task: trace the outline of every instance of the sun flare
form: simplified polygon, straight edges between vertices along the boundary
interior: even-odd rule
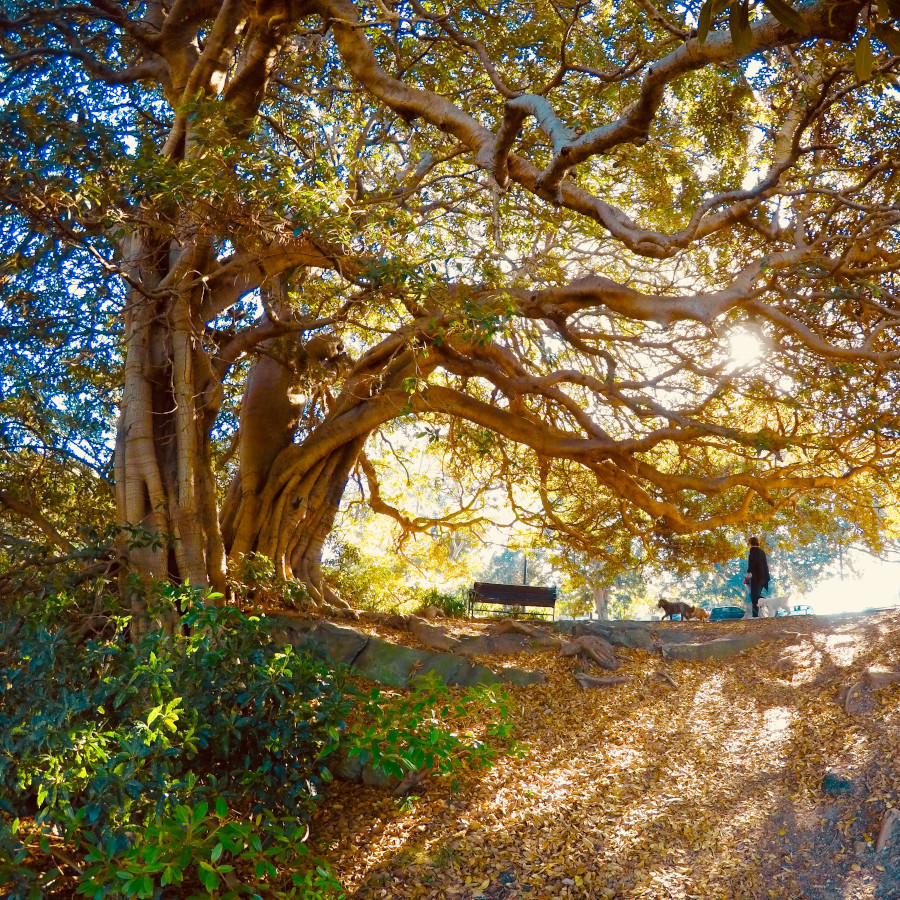
[[[763,343],[759,336],[749,331],[741,330],[730,334],[729,341],[730,359],[735,366],[742,368],[748,367],[760,360],[764,350]]]

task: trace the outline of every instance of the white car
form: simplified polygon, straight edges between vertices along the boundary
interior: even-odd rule
[[[814,615],[813,610],[811,606],[807,604],[793,605],[789,610],[780,609],[776,611],[776,616],[783,616]]]

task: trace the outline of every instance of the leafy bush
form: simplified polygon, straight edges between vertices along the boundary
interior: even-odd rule
[[[519,747],[507,742],[513,727],[510,722],[507,695],[492,686],[476,686],[456,697],[435,672],[412,679],[406,692],[386,692],[378,687],[362,697],[340,745],[348,756],[398,778],[410,771],[422,770],[449,776],[464,767],[478,769],[491,765],[498,754],[497,744],[514,753]],[[479,733],[461,730],[474,721],[479,722]]]
[[[239,608],[252,607],[284,607],[295,610],[309,610],[313,605],[307,589],[298,581],[281,577],[275,574],[273,562],[263,554],[253,552],[239,557],[229,565],[228,586],[234,600]]]
[[[416,769],[450,775],[464,766],[488,766],[511,733],[505,695],[490,689],[450,690],[434,675],[417,679],[409,691],[360,693],[317,660],[271,644],[264,623],[233,608],[207,605],[212,597],[194,588],[163,585],[156,589],[157,618],[171,622],[173,606],[184,610],[178,634],[152,633],[135,645],[126,642],[128,619],[105,616],[114,626],[103,640],[72,640],[84,618],[77,601],[63,593],[43,597],[30,608],[0,612],[0,894],[29,900],[62,890],[91,898],[146,898],[168,896],[337,898],[344,895],[325,864],[308,853],[304,823],[331,779],[330,761],[348,756],[392,776]]]
[[[40,896],[44,885],[75,867],[62,865],[56,874],[36,857],[65,858],[71,850],[86,854],[78,889],[89,896],[155,896],[168,883],[208,889],[221,878],[228,897],[285,887],[284,896],[316,896],[335,887],[329,876],[318,873],[295,829],[287,829],[281,819],[305,820],[330,776],[320,752],[340,736],[350,703],[340,677],[306,656],[272,647],[260,622],[231,609],[203,605],[209,598],[189,587],[164,587],[160,601],[185,608],[183,634],[151,633],[135,647],[122,640],[74,642],[64,628],[54,626],[45,611],[66,602],[58,597],[41,614],[4,618],[0,624],[0,810],[6,821],[0,840],[0,873],[12,876],[13,896]],[[302,884],[282,885],[278,867],[295,870]],[[229,865],[240,873],[240,887],[228,888]],[[58,849],[61,834],[68,850]]]
[[[295,819],[274,820],[261,814],[251,817],[235,817],[221,798],[211,814],[205,801],[200,801],[192,808],[181,804],[162,816],[149,819],[132,842],[124,846],[113,837],[102,838],[87,828],[68,836],[84,857],[76,894],[96,899],[113,896],[148,898],[160,896],[161,889],[166,888],[166,896],[175,896],[171,891],[183,888],[195,896],[199,885],[207,896],[230,898],[268,888],[267,896],[309,898],[344,897],[339,884],[324,864],[312,858],[305,845],[308,830]],[[62,874],[61,867],[33,866],[36,846],[49,858],[67,861],[72,868],[76,863],[50,845],[55,836],[52,828],[26,825],[16,820],[0,826],[0,849],[13,864],[13,879],[6,884],[12,897],[41,897],[40,887],[54,883]],[[271,890],[285,867],[289,874],[287,890]],[[49,869],[42,877],[37,872]]]
[[[383,556],[369,555],[349,543],[333,541],[334,556],[323,568],[327,579],[337,590],[339,594],[356,608],[394,612],[409,611],[417,602],[416,590],[408,584],[408,567],[400,561]]]
[[[444,593],[433,588],[425,592],[421,599],[420,609],[424,609],[429,606],[433,606],[441,610],[446,616],[460,618],[468,615],[468,604],[464,588],[456,593]]]

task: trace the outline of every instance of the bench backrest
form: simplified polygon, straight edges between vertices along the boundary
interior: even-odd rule
[[[528,585],[511,585],[475,582],[470,595],[471,601],[475,603],[492,603],[513,606],[554,608],[557,597],[557,591],[555,587],[547,588]]]

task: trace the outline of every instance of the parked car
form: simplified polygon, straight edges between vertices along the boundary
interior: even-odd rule
[[[713,622],[733,620],[738,620],[744,618],[746,612],[743,608],[735,606],[728,606],[724,607],[717,607],[710,610],[709,622]]]

